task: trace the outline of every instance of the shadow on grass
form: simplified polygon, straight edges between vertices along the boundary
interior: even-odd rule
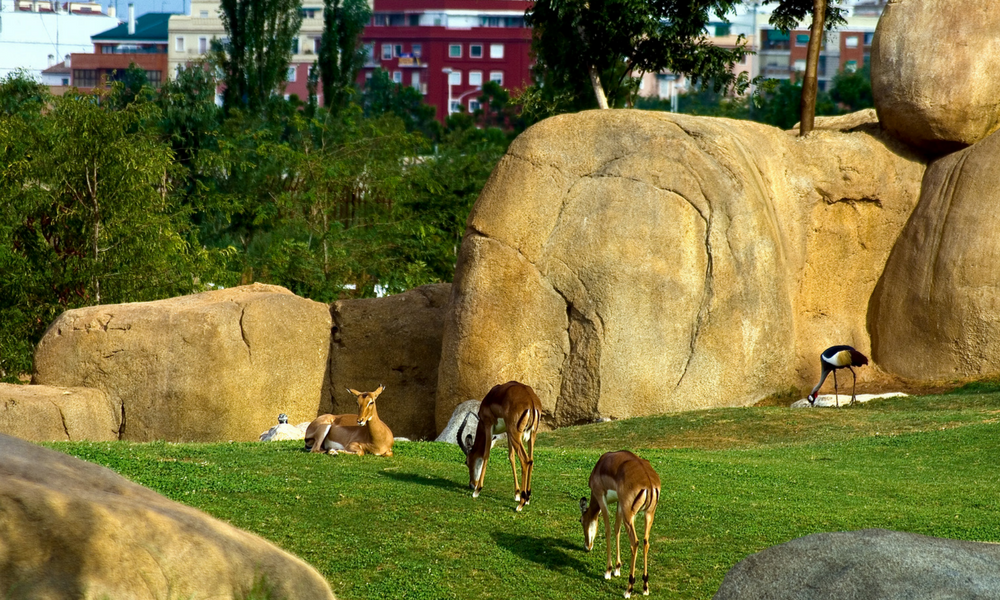
[[[432,476],[414,473],[401,473],[389,471],[382,471],[377,474],[408,484],[414,483],[422,485],[435,487],[448,490],[456,491],[464,491],[468,489],[468,485],[463,485],[452,480],[436,476]]]
[[[580,560],[587,555],[583,547],[581,533],[581,543],[577,545],[570,544],[566,540],[553,537],[538,537],[512,534],[501,532],[494,532],[492,536],[497,544],[524,560],[533,562],[549,569],[560,571],[574,570],[583,575],[593,579],[603,579],[603,563]]]

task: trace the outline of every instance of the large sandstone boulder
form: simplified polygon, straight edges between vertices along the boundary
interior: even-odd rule
[[[36,349],[34,383],[57,386],[97,388],[106,392],[122,418],[121,439],[136,441],[164,440],[183,441],[257,440],[260,432],[270,427],[279,413],[286,413],[293,422],[311,420],[319,413],[324,400],[329,407],[328,362],[332,322],[328,306],[299,297],[280,287],[257,284],[152,302],[97,306],[66,311],[52,324]]]
[[[820,350],[835,343],[849,343],[867,352],[866,305],[892,245],[917,200],[924,163],[893,143],[884,141],[871,117],[845,131],[820,129],[804,138],[756,123],[617,109],[549,118],[518,137],[492,175],[470,215],[459,258],[443,340],[436,423],[442,429],[459,402],[482,397],[495,383],[515,379],[532,386],[540,396],[549,424],[555,425],[703,407],[741,405],[818,377]],[[877,368],[858,375],[877,376]]]
[[[32,441],[106,441],[118,439],[118,431],[121,424],[121,412],[116,412],[114,404],[105,392],[90,388],[66,388],[38,385],[17,385],[0,383],[0,433]]]
[[[126,480],[110,470],[0,434],[0,559],[0,586],[6,597],[42,600],[128,598],[132,600],[246,598],[261,579],[271,591],[269,598],[300,599],[333,599],[333,595],[326,581],[309,565],[260,538]]]
[[[899,138],[937,156],[980,141],[1000,126],[1000,79],[996,75],[996,65],[1000,59],[1000,14],[995,0],[894,0],[886,5],[875,32],[871,54],[872,93],[882,127]]]
[[[893,250],[872,300],[873,358],[887,369],[907,378],[930,380],[949,380],[1000,375],[1000,235],[1000,216],[996,209],[1000,202],[1000,135],[998,131],[974,146],[935,161],[925,174],[921,200]]]
[[[813,534],[770,548],[746,558],[729,571],[715,596],[714,600],[862,600],[960,599],[967,600],[986,600],[1000,597],[1000,545],[945,539],[885,530],[863,531]]]
[[[401,294],[380,298],[344,300],[334,303],[332,310],[335,324],[330,362],[331,380],[334,384],[332,413],[357,413],[357,400],[346,388],[372,392],[382,383],[387,387],[378,400],[379,417],[396,435],[419,440],[433,438],[435,431],[434,415],[443,323],[452,284],[430,284],[413,289]]]

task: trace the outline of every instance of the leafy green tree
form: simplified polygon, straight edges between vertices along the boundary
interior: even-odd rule
[[[638,88],[638,74],[668,70],[689,76],[695,80],[714,80],[718,85],[743,90],[750,82],[745,74],[737,78],[732,72],[733,66],[748,53],[744,39],[734,48],[724,48],[713,44],[703,35],[713,13],[722,20],[741,0],[540,0],[526,11],[526,20],[532,28],[536,83],[533,90],[522,97],[526,112],[536,118],[550,113],[571,111],[594,107],[620,107],[633,104]]]
[[[480,126],[487,128],[494,127],[515,135],[519,133],[525,129],[525,123],[516,105],[512,102],[510,93],[504,88],[494,81],[488,81],[483,84],[481,94],[477,99],[481,107],[475,111],[475,117]]]
[[[324,106],[331,110],[337,110],[347,104],[355,91],[357,77],[365,58],[365,54],[360,42],[363,31],[372,16],[367,0],[324,0],[324,28],[317,62],[322,83],[323,99]]]
[[[180,67],[175,78],[169,80],[160,87],[155,96],[155,102],[160,112],[160,126],[171,146],[177,161],[183,166],[190,166],[199,150],[209,144],[219,127],[221,112],[215,102],[218,83],[209,64],[196,63],[192,65]]]
[[[812,21],[807,54],[806,68],[801,88],[800,111],[800,135],[805,135],[813,129],[814,117],[817,113],[818,85],[818,69],[819,57],[823,41],[823,33],[846,23],[843,10],[834,6],[840,0],[763,0],[762,4],[777,3],[769,22],[786,33],[803,21],[807,15],[811,15]]]
[[[851,112],[874,107],[874,102],[870,78],[870,65],[865,64],[863,68],[855,71],[840,70],[832,79],[832,88],[830,92],[831,99],[836,102],[839,108],[847,112]]]
[[[292,43],[299,31],[302,19],[301,0],[221,0],[220,10],[222,22],[228,37],[228,43],[214,43],[213,56],[223,70],[224,92],[224,105],[227,111],[243,106],[252,112],[260,111],[286,81],[288,68],[292,55]]]
[[[122,83],[114,83],[110,92],[91,94],[69,94],[47,100],[48,108],[38,117],[20,114],[0,120],[0,146],[3,150],[0,216],[0,310],[0,369],[6,378],[30,370],[31,350],[55,315],[68,308],[104,303],[149,300],[197,290],[199,277],[212,274],[213,256],[202,250],[184,209],[169,188],[172,153],[151,124],[158,119],[155,105],[140,98],[124,106],[120,103]]]
[[[440,124],[434,119],[435,109],[425,104],[419,91],[412,87],[393,82],[388,72],[382,69],[376,69],[367,81],[362,94],[362,106],[365,117],[372,118],[387,114],[394,114],[402,120],[408,131],[418,131],[430,139],[438,139],[441,131]]]

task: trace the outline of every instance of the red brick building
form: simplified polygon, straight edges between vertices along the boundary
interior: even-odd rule
[[[463,108],[468,111],[477,109],[476,99],[483,83],[493,80],[508,90],[518,90],[530,84],[530,59],[531,30],[524,24],[524,12],[532,3],[525,0],[374,0],[372,23],[364,30],[363,41],[368,54],[361,77],[368,78],[377,67],[386,70],[394,81],[415,88],[423,94],[425,103],[437,107],[436,117],[443,121],[446,116]]]
[[[167,53],[169,13],[147,13],[135,19],[131,12],[129,20],[114,28],[91,37],[95,47],[95,53],[72,53],[70,64],[72,68],[71,85],[84,90],[104,85],[124,73],[132,63],[145,70],[147,79],[151,86],[158,87],[165,80],[168,66]]]

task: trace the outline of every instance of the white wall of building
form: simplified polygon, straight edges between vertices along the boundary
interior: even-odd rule
[[[64,60],[71,53],[91,53],[95,50],[90,36],[112,29],[119,24],[118,20],[105,14],[83,15],[64,13],[18,11],[14,7],[14,0],[0,0],[0,78],[20,68],[27,69],[37,80],[41,81],[41,71]]]

